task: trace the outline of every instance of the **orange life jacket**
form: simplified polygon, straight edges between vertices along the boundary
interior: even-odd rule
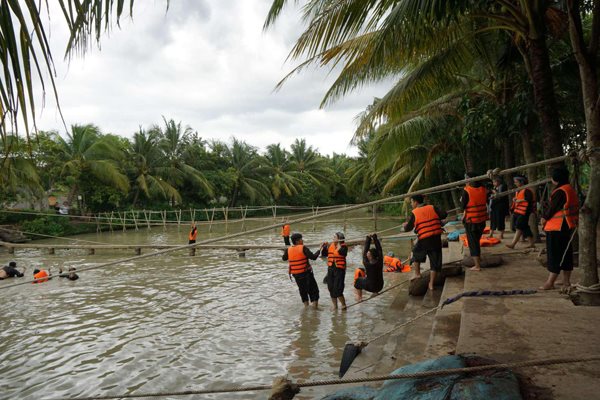
[[[355,284],[358,278],[366,277],[366,271],[360,268],[356,268],[354,274],[354,282]]]
[[[35,274],[34,275],[34,279],[37,279],[44,278],[48,277],[48,274],[46,270],[41,270],[41,271]],[[48,279],[44,279],[37,281],[31,283],[39,283],[48,281]]]
[[[281,236],[290,236],[290,225],[286,225],[288,224],[284,225],[283,225],[282,229]]]
[[[442,235],[441,221],[440,218],[435,211],[433,205],[423,205],[412,210],[413,215],[415,216],[414,231],[418,235],[418,239],[422,239],[436,235]]]
[[[572,229],[576,227],[578,223],[579,203],[577,194],[573,187],[569,184],[565,184],[555,189],[552,194],[561,189],[567,197],[562,209],[557,211],[546,223],[544,227],[544,231],[560,231],[561,229],[563,220],[566,219],[569,229]]]
[[[197,228],[193,228],[190,232],[188,236],[189,241],[190,240],[194,240],[195,241],[197,237]]]
[[[346,267],[346,257],[339,254],[335,244],[333,243],[329,246],[328,251],[328,260],[327,265],[332,267],[334,263],[337,268],[345,269]],[[344,244],[340,244],[340,246],[347,246]]]
[[[288,248],[289,275],[295,275],[303,273],[309,270],[310,267],[307,256],[303,253],[304,245],[294,245]]]
[[[400,260],[397,258],[389,256],[385,255],[387,256],[384,256],[384,266],[389,267],[395,267],[402,266],[401,260]]]
[[[464,190],[469,194],[469,200],[465,209],[464,220],[468,223],[479,223],[484,222],[488,219],[487,208],[487,189],[484,187],[480,187],[476,188],[471,186],[465,186]]]
[[[482,237],[480,240],[480,246],[483,247],[488,247],[493,246],[500,243],[501,242],[499,239],[495,238],[490,238]],[[461,234],[460,239],[463,243],[464,247],[468,247],[469,245],[468,239],[467,239],[466,235],[462,235]]]
[[[521,190],[517,192],[513,200],[512,209],[513,213],[521,215],[526,215],[529,203],[525,198],[525,192],[528,191],[530,192],[533,199],[533,192],[528,188]]]

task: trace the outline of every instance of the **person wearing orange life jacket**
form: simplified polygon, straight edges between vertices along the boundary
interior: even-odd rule
[[[190,233],[189,231],[188,240],[188,244],[192,244],[196,243],[197,233],[197,228],[195,223],[192,223]]]
[[[515,236],[511,244],[507,244],[506,247],[514,249],[521,237],[528,240],[530,248],[535,248],[534,238],[529,223],[530,214],[534,211],[535,201],[534,195],[532,189],[526,188],[516,192],[511,208],[513,215],[513,226],[516,231]],[[518,174],[513,179],[514,185],[520,188],[527,183],[527,178]]]
[[[315,309],[318,308],[319,293],[319,289],[309,262],[309,260],[316,260],[321,252],[317,251],[314,255],[309,249],[303,245],[302,235],[299,233],[292,233],[291,238],[292,246],[285,249],[282,258],[283,261],[288,261],[289,268],[288,271],[289,275],[294,277],[297,284],[302,301],[308,307],[309,301],[313,304]]]
[[[31,282],[34,283],[40,283],[45,282],[49,280],[51,276],[51,274],[50,270],[46,270],[34,269],[33,274],[33,278],[37,281]]]
[[[409,219],[404,225],[404,230],[407,232],[413,229],[418,237],[417,241],[413,248],[413,266],[415,273],[413,279],[421,278],[420,268],[420,264],[429,258],[430,266],[430,277],[428,287],[430,293],[433,291],[435,278],[442,268],[442,243],[441,239],[442,229],[442,220],[447,217],[447,213],[434,206],[424,204],[424,197],[421,195],[415,195],[411,197],[411,205],[413,209]]]
[[[551,195],[550,204],[541,221],[546,233],[547,251],[547,267],[549,275],[541,290],[549,290],[554,289],[554,284],[562,269],[563,272],[563,289],[570,288],[570,279],[573,268],[573,259],[572,236],[578,223],[579,203],[577,193],[569,183],[568,171],[564,168],[554,169],[552,176],[552,183],[556,186]]]
[[[488,193],[487,189],[478,182],[470,182],[464,187],[461,200],[463,212],[463,221],[469,246],[470,254],[474,262],[474,266],[470,270],[477,271],[481,271],[481,253],[480,240],[483,234],[488,217],[487,210],[487,203]],[[473,178],[477,176],[474,172],[467,172],[464,178]]]
[[[384,268],[385,266],[384,272],[410,272],[410,267],[403,265],[401,260],[395,257],[393,252],[388,252],[384,257]]]
[[[338,300],[343,310],[346,310],[346,302],[343,294],[346,269],[346,260],[348,249],[345,243],[345,235],[341,232],[335,232],[332,243],[323,243],[321,247],[321,256],[327,256],[328,271],[326,276],[328,288],[333,305],[334,310],[338,310]]]
[[[284,224],[282,226],[281,236],[282,236],[284,240],[284,244],[287,246],[290,246],[290,229],[291,229],[289,224],[287,224],[287,219]]]

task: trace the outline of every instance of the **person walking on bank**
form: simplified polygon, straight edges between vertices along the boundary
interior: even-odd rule
[[[334,310],[338,310],[338,300],[343,311],[346,309],[346,302],[343,294],[346,269],[346,260],[348,249],[344,241],[345,237],[341,231],[334,234],[333,243],[323,243],[321,249],[321,256],[327,256],[328,273],[326,278],[328,288],[332,301]]]
[[[508,196],[504,195],[498,197],[501,193],[506,191],[507,189],[502,178],[497,176],[493,178],[493,186],[490,203],[490,232],[488,237],[491,238],[494,236],[494,231],[497,230],[500,232],[500,239],[504,239],[505,223],[506,218],[509,214],[509,201]]]
[[[513,213],[514,227],[516,233],[511,244],[507,244],[506,247],[514,249],[521,237],[528,239],[530,248],[535,248],[534,238],[529,223],[529,218],[535,207],[534,195],[531,189],[525,188],[516,192],[511,209]],[[513,177],[514,185],[520,188],[526,184],[527,180],[524,176],[518,176]]]
[[[478,182],[470,182],[464,188],[461,200],[463,212],[463,221],[469,246],[470,254],[474,262],[474,266],[470,269],[474,271],[481,271],[481,253],[480,240],[486,225],[486,220],[488,219],[487,208],[487,189]],[[464,178],[473,178],[477,176],[474,172],[468,172]]]
[[[413,249],[413,267],[415,271],[414,279],[421,277],[420,268],[420,264],[429,258],[430,266],[430,277],[428,285],[429,292],[432,293],[436,276],[441,272],[442,266],[442,243],[441,239],[442,229],[442,220],[447,217],[447,213],[431,205],[424,204],[424,197],[421,195],[415,195],[411,197],[411,205],[413,209],[409,219],[404,225],[404,230],[407,232],[413,229],[418,237],[417,241]]]
[[[282,258],[283,261],[288,261],[289,265],[289,275],[294,277],[298,287],[301,299],[305,306],[308,306],[309,301],[313,304],[315,309],[318,308],[319,291],[309,260],[316,260],[321,252],[317,251],[314,255],[309,249],[303,245],[302,235],[299,233],[293,233],[291,237],[292,246],[285,249]]]
[[[195,223],[192,223],[190,233],[189,231],[188,240],[188,244],[192,244],[196,243],[197,233],[197,228]]]
[[[569,182],[568,171],[563,168],[553,170],[552,183],[556,186],[551,195],[550,204],[541,221],[546,233],[547,251],[547,268],[549,272],[548,278],[540,290],[549,290],[554,289],[554,284],[562,269],[563,272],[563,290],[567,290],[570,286],[570,279],[573,268],[573,256],[572,239],[578,223],[579,203],[578,197],[576,192]]]
[[[283,237],[284,243],[286,246],[290,246],[290,225],[289,225],[286,220],[285,222],[282,226],[281,236]]]
[[[384,285],[383,276],[383,253],[381,245],[376,234],[366,236],[366,237],[363,249],[363,255],[364,277],[359,268],[355,273],[354,287],[356,290],[356,299],[358,302],[362,301],[362,291],[365,290],[377,295]],[[373,242],[376,248],[371,248],[371,242]]]

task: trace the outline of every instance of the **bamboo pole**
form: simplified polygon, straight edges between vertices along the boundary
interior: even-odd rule
[[[374,231],[377,231],[377,205],[373,205],[373,217],[374,227]]]
[[[136,212],[135,214],[133,208],[131,211],[133,220],[134,220],[135,231],[136,231],[140,230],[138,229],[138,225],[136,216]]]
[[[224,207],[223,210],[225,221],[225,232],[227,235],[228,231],[228,215],[229,207]]]
[[[246,231],[245,226],[245,222],[248,208],[246,205],[245,210],[242,210],[242,225],[241,229],[242,231]]]
[[[166,222],[167,214],[166,210],[165,210],[161,211],[161,212],[163,223],[163,229],[166,230]]]
[[[212,226],[214,218],[215,212],[215,207],[213,207],[212,211],[211,220],[210,218],[209,233],[213,232],[212,231]]]
[[[180,208],[178,212],[176,212],[176,216],[178,225],[178,228],[180,228],[181,222],[182,211]]]
[[[112,233],[113,231],[112,222],[113,216],[113,212],[111,211],[109,222],[109,228]]]

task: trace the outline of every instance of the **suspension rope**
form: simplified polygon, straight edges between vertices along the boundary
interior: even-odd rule
[[[412,192],[388,197],[365,203],[342,207],[321,213],[316,213],[312,215],[296,219],[287,223],[292,224],[297,224],[303,222],[341,213],[355,210],[396,200],[400,200],[412,196],[420,194],[422,195],[432,193],[444,189],[449,189],[472,182],[490,179],[488,175],[481,175],[479,176],[465,179]],[[281,227],[281,223],[277,223],[265,227],[261,227],[242,232],[231,234],[216,238],[201,241],[194,244],[184,245],[147,254],[140,255],[84,268],[77,272],[82,272],[112,266],[126,262],[152,257],[186,249],[194,248],[200,245],[214,243],[219,241],[226,240],[261,232]],[[519,171],[524,168],[544,165],[563,161],[571,157],[569,156],[561,156],[554,158],[499,171],[493,171],[498,175],[505,175]],[[1,289],[4,289],[37,281],[42,279],[28,281],[2,286]]]
[[[547,366],[565,364],[600,361],[600,355],[595,355],[584,357],[554,358],[538,359],[509,363],[498,363],[486,365],[470,367],[445,369],[410,373],[383,375],[370,377],[312,381],[290,384],[292,388],[312,387],[371,382],[402,379],[420,379],[441,376],[446,376],[462,374],[471,374],[484,371],[497,370],[505,370],[539,366]],[[236,386],[220,389],[202,389],[182,391],[111,395],[86,397],[69,397],[55,398],[51,400],[108,400],[153,397],[182,396],[259,391],[271,390],[274,385],[257,385],[253,386]]]

